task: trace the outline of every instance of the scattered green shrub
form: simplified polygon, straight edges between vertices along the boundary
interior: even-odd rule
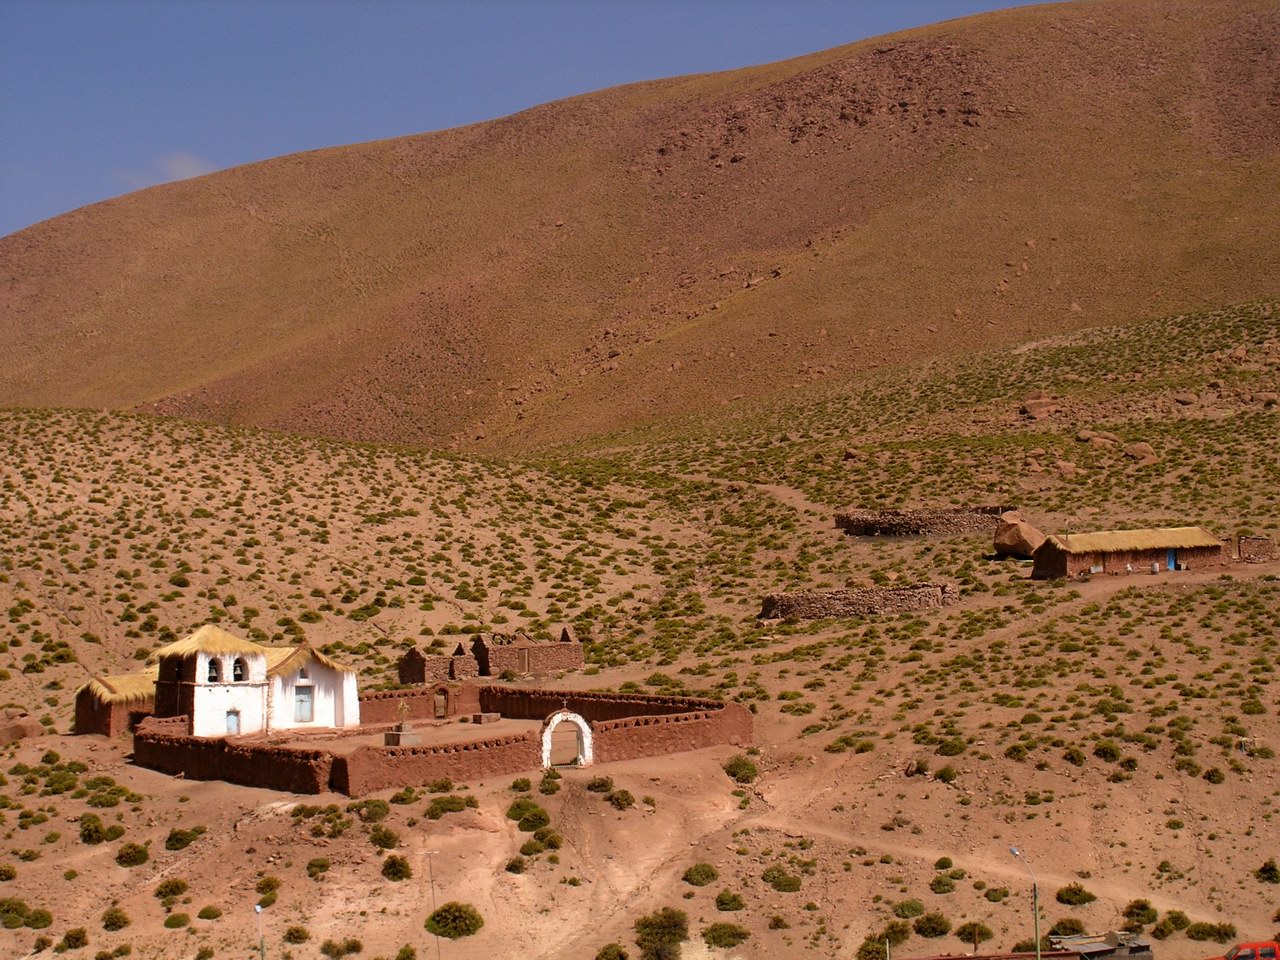
[[[688,868],[682,876],[683,881],[693,886],[700,887],[708,885],[718,879],[719,875],[715,867],[707,863],[697,863]]]
[[[438,908],[426,919],[425,928],[432,934],[449,939],[457,939],[475,934],[483,927],[484,921],[479,912],[469,904],[451,900]]]

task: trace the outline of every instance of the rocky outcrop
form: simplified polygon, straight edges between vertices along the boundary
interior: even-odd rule
[[[764,597],[759,619],[815,619],[861,617],[908,612],[937,608],[956,602],[959,598],[958,592],[952,584],[921,583],[903,587],[818,590],[773,594]]]
[[[998,556],[1007,557],[1031,558],[1035,551],[1045,540],[1046,536],[1017,511],[1010,511],[1001,515],[994,539],[994,551]]]

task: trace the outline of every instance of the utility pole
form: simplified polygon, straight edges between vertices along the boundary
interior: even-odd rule
[[[1035,945],[1035,960],[1041,960],[1041,948],[1040,925],[1038,897],[1038,884],[1034,873],[1029,862],[1017,846],[1010,846],[1010,852],[1014,857],[1022,862],[1027,869],[1032,881],[1032,897]]]
[[[256,915],[259,937],[259,948],[260,960],[265,960],[265,942],[263,930],[262,916],[263,908],[260,904],[255,904],[254,910]]]
[[[429,878],[431,893],[432,913],[436,912],[437,906],[436,891],[434,879],[434,873],[433,858],[437,851],[433,849],[427,849],[425,853],[428,860]],[[439,934],[433,933],[436,945],[437,960],[441,959],[441,947]]]

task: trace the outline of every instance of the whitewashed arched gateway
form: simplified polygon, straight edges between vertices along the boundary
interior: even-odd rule
[[[545,721],[542,733],[542,763],[544,768],[550,768],[553,764],[553,732],[563,723],[568,722],[577,728],[579,748],[577,757],[572,764],[576,766],[589,766],[593,760],[592,732],[588,722],[581,716],[566,709],[554,713]]]

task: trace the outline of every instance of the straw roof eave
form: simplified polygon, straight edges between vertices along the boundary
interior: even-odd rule
[[[1046,542],[1064,553],[1075,555],[1094,553],[1130,552],[1153,550],[1209,548],[1222,548],[1222,540],[1200,527],[1179,527],[1095,532],[1050,536]]]
[[[157,672],[153,669],[140,673],[122,675],[93,677],[77,691],[77,695],[81,692],[87,690],[101,703],[116,705],[129,705],[142,703],[154,698]]]
[[[189,658],[201,653],[218,656],[234,654],[261,655],[265,652],[262,646],[246,639],[231,634],[212,624],[206,624],[188,636],[155,650],[155,655],[160,658],[172,657]]]

